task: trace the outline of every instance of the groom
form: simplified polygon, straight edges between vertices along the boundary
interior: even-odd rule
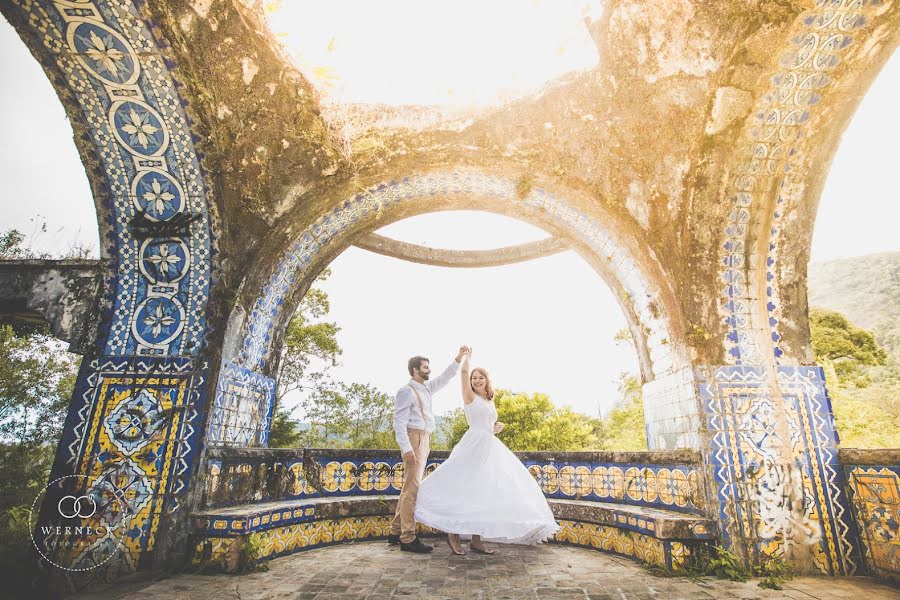
[[[429,381],[431,373],[429,359],[417,355],[408,361],[408,370],[412,379],[396,393],[393,426],[396,440],[401,450],[404,468],[404,480],[388,540],[389,545],[399,543],[402,551],[421,553],[431,552],[433,547],[422,543],[416,535],[414,512],[417,495],[428,457],[430,436],[436,427],[432,406],[432,394],[444,387],[457,373],[463,356],[469,351],[468,346],[462,346],[453,362],[434,381]]]

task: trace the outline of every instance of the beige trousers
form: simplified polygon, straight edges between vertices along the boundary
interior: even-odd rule
[[[409,439],[416,457],[412,460],[404,458],[404,480],[396,510],[391,526],[391,534],[400,535],[401,543],[410,543],[416,538],[416,523],[414,517],[414,512],[418,490],[423,476],[430,449],[430,433],[424,430],[407,428]]]

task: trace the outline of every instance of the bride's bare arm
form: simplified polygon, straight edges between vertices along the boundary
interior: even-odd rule
[[[474,392],[472,389],[470,379],[470,367],[469,363],[470,351],[464,354],[461,365],[460,376],[463,400],[466,405],[470,403],[474,400]]]

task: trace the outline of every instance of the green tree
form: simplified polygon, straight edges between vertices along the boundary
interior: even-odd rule
[[[605,450],[638,451],[647,450],[647,445],[641,384],[639,378],[629,373],[621,373],[619,378],[618,389],[621,397],[603,420],[605,435],[601,448]]]
[[[330,312],[330,303],[327,293],[317,287],[311,287],[304,296],[297,310],[288,324],[284,338],[284,344],[278,371],[278,387],[277,398],[279,402],[287,393],[307,389],[312,389],[325,371],[309,371],[316,360],[324,365],[324,369],[335,365],[342,351],[336,337],[340,329],[335,323],[321,320]],[[330,275],[330,269],[324,269],[317,279],[317,284],[325,281]]]
[[[859,328],[839,312],[814,307],[810,312],[810,325],[813,349],[816,360],[824,369],[837,429],[843,447],[879,448],[900,446],[900,381],[897,376],[898,366],[892,361],[888,364],[888,355],[869,331]]]
[[[874,334],[864,329],[855,326],[842,314],[836,311],[817,308],[812,308],[809,313],[811,334],[813,351],[817,361],[827,369],[832,368],[840,384],[851,383],[859,387],[865,387],[871,381],[864,372],[862,367],[882,365],[886,364],[887,354],[876,342]]]
[[[619,375],[618,388],[620,396],[608,414],[602,419],[605,435],[601,448],[605,450],[638,451],[647,450],[645,423],[641,381],[637,376],[624,372]],[[629,329],[623,328],[615,333],[613,340],[616,344],[626,344],[634,350],[634,339]]]
[[[351,447],[356,448],[396,448],[392,426],[392,419],[394,402],[392,397],[369,385],[355,383],[350,385],[340,384],[341,393],[348,398],[350,409],[350,425],[348,434]]]
[[[498,420],[504,424],[504,430],[497,436],[513,451],[539,451],[590,450],[599,447],[603,426],[598,420],[574,411],[568,407],[559,408],[554,406],[547,395],[538,393],[530,394],[515,393],[507,390],[498,390],[494,399],[498,415]],[[467,429],[463,409],[457,409],[445,416],[442,425],[442,436],[447,446],[453,448]]]
[[[307,447],[396,448],[391,425],[393,400],[390,396],[367,384],[323,383],[302,400],[300,406],[310,427],[298,434],[300,443]]]
[[[308,429],[300,433],[301,445],[305,447],[342,447],[346,445],[346,441],[351,425],[351,409],[350,400],[337,386],[324,382],[320,382],[315,389],[301,400],[299,407],[309,425]]]
[[[30,553],[30,529],[28,517],[31,504],[47,483],[78,368],[78,357],[63,351],[63,344],[44,333],[17,334],[11,326],[0,326],[0,573],[10,597],[30,597],[29,587],[34,565]]]
[[[268,445],[273,448],[291,448],[300,446],[302,443],[302,437],[297,428],[297,424],[291,417],[294,411],[293,409],[289,410],[280,409],[274,412],[271,424]]]
[[[22,336],[18,335],[10,325],[2,325],[0,329],[0,439],[14,444],[37,445],[45,443],[56,443],[61,433],[63,423],[76,376],[79,358],[63,350],[63,344],[46,333],[32,333]]]
[[[443,450],[450,450],[456,445],[468,429],[468,425],[462,408],[457,408],[442,415],[441,422],[435,442],[431,443],[433,448]]]
[[[15,229],[9,229],[0,233],[0,260],[13,260],[18,259],[31,258],[31,253],[23,246],[25,237],[23,233]]]
[[[269,447],[296,447],[304,443],[304,434],[297,430],[297,423],[292,419],[295,409],[286,410],[283,406],[282,400],[288,393],[301,391],[309,393],[322,382],[330,367],[334,366],[342,352],[336,336],[341,329],[333,322],[323,321],[330,311],[330,303],[327,293],[316,287],[310,287],[287,326],[278,371],[275,404],[269,439]],[[316,281],[323,282],[330,276],[330,270],[325,268]]]

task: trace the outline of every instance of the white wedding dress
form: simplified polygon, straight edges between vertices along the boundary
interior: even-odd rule
[[[469,428],[447,459],[422,481],[417,497],[414,514],[417,522],[445,532],[463,535],[480,535],[487,541],[518,544],[534,544],[544,541],[558,531],[559,527],[539,486],[522,463],[492,432],[497,415],[494,403],[476,395],[472,402],[463,407]]]

